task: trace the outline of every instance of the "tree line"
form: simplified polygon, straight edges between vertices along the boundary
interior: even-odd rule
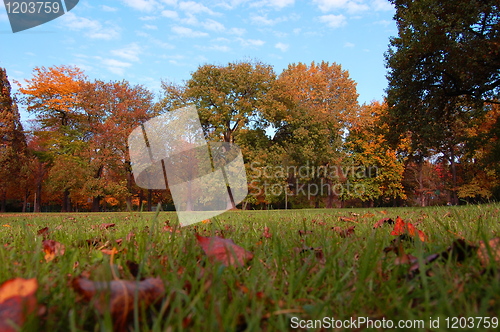
[[[150,209],[159,202],[166,208],[173,208],[169,190],[146,190],[135,185],[128,152],[127,139],[132,130],[154,116],[191,104],[197,107],[206,139],[239,144],[243,152],[250,192],[241,207],[254,208],[335,207],[369,205],[422,205],[452,203],[454,197],[467,200],[491,199],[498,195],[499,182],[496,165],[488,163],[488,152],[495,146],[483,137],[491,137],[500,113],[496,104],[489,105],[488,121],[465,123],[461,138],[466,141],[457,152],[453,163],[439,150],[423,155],[410,131],[394,140],[387,101],[375,102],[359,106],[357,101],[356,84],[337,63],[292,64],[277,76],[271,66],[257,62],[238,62],[221,66],[201,65],[184,84],[178,85],[166,81],[162,82],[162,95],[155,100],[154,95],[144,87],[123,81],[114,82],[90,81],[79,68],[67,66],[34,68],[32,77],[19,89],[19,95],[13,97],[5,69],[0,69],[1,98],[0,121],[1,152],[0,199],[2,211],[92,211],[138,209]],[[36,118],[23,126],[17,105],[22,104]]]

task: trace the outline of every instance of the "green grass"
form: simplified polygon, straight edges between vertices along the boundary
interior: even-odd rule
[[[116,272],[123,279],[133,280],[125,262],[130,261],[140,264],[141,277],[159,277],[164,281],[166,293],[162,302],[132,323],[131,329],[139,331],[281,331],[290,330],[292,319],[319,320],[329,316],[338,319],[365,317],[374,320],[424,320],[426,330],[430,330],[429,318],[440,319],[440,327],[431,330],[446,330],[446,317],[497,317],[500,312],[500,279],[498,269],[486,273],[475,254],[460,263],[452,259],[430,263],[413,278],[408,278],[409,265],[395,265],[395,253],[383,253],[395,237],[390,234],[392,227],[388,225],[375,230],[371,227],[379,218],[399,216],[413,223],[429,237],[429,242],[404,243],[405,250],[422,261],[427,255],[444,251],[459,236],[472,244],[498,236],[500,229],[499,205],[415,208],[254,211],[231,211],[212,219],[210,224],[199,223],[179,229],[179,233],[162,231],[166,221],[175,227],[177,220],[175,213],[138,213],[5,214],[0,217],[0,234],[2,241],[0,252],[0,283],[14,277],[37,278],[39,285],[37,293],[38,302],[45,307],[44,313],[31,319],[24,327],[29,331],[110,331],[112,322],[109,314],[101,316],[71,288],[72,277],[90,273],[91,280],[112,280],[109,256],[101,253],[99,249],[116,247],[120,251],[114,258]],[[254,254],[253,260],[244,268],[227,267],[209,261],[195,240],[194,232],[207,236],[219,235],[222,229],[223,235]],[[65,244],[65,253],[49,262],[45,261],[41,245],[43,238],[36,231],[49,226],[49,238]],[[355,234],[343,239],[330,228],[335,226],[346,228],[355,224],[339,220],[340,216],[353,218],[352,212],[358,214]],[[116,227],[105,229],[91,226],[116,222]],[[272,235],[271,239],[262,236],[266,225]],[[125,239],[130,232],[136,233],[131,242]],[[89,245],[87,240],[96,240],[97,246]],[[299,236],[299,230],[312,232]],[[302,252],[302,248],[317,248]]]

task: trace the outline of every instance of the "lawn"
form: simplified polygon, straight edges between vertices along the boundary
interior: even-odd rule
[[[326,209],[265,211],[229,211],[207,222],[179,228],[175,213],[165,212],[38,214],[0,214],[1,259],[0,284],[15,277],[37,278],[36,306],[24,321],[23,331],[111,331],[114,327],[116,331],[245,331],[328,330],[339,323],[353,331],[374,327],[398,329],[399,324],[413,325],[423,331],[447,330],[453,327],[472,327],[476,330],[496,330],[500,308],[500,273],[495,258],[500,249],[492,239],[500,235],[500,204],[474,206],[412,208]],[[224,264],[203,251],[195,234],[232,239],[235,244],[253,253],[253,258],[244,264]],[[397,216],[425,234],[424,242],[407,230],[403,235],[390,235],[396,225],[386,222],[374,230],[373,225],[383,217],[395,221]],[[113,290],[89,295],[86,286]],[[0,292],[0,316],[6,312]],[[132,292],[125,291],[126,285],[132,285]],[[111,287],[111,280],[121,283]]]

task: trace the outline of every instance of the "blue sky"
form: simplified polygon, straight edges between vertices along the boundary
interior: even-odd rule
[[[291,63],[336,62],[350,72],[350,77],[356,81],[360,104],[382,99],[387,83],[385,76],[384,53],[388,49],[389,37],[397,35],[393,8],[387,0],[264,0],[260,1],[232,0],[185,1],[179,0],[113,0],[91,1],[81,0],[75,8],[61,17],[40,26],[13,34],[4,6],[0,5],[0,67],[6,68],[10,81],[16,80],[21,82],[32,77],[33,68],[38,66],[73,65],[81,68],[90,79],[113,80],[126,80],[133,84],[141,84],[156,93],[160,92],[161,80],[183,83],[201,65],[208,63],[222,65],[236,61],[257,60],[273,66],[277,75]]]

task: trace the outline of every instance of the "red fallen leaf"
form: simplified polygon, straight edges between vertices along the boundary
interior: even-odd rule
[[[375,223],[373,227],[374,229],[377,228],[381,227],[382,225],[386,223],[389,224],[394,224],[394,221],[390,218],[382,218]]]
[[[225,239],[217,236],[211,237],[206,237],[195,234],[198,242],[207,256],[212,260],[218,261],[227,266],[244,266],[246,262],[254,258],[252,253],[237,245],[230,239]]]
[[[30,279],[14,278],[3,283],[0,287],[0,332],[11,332],[18,331],[18,329],[13,327],[14,326],[22,327],[26,320],[26,316],[34,312],[37,306],[37,300],[35,294],[38,287],[37,280],[34,278]]]
[[[311,234],[314,232],[310,230],[299,230],[298,232],[300,236],[307,235],[307,234]]]
[[[147,307],[157,302],[163,295],[165,291],[164,285],[162,280],[158,278],[149,278],[139,282],[124,280],[115,280],[108,282],[104,282],[92,281],[83,277],[78,277],[72,281],[72,288],[87,301],[94,300],[94,307],[102,314],[109,310],[111,314],[115,331],[125,331],[128,324],[133,317],[134,307],[134,297],[137,292],[138,302],[141,307]]]
[[[269,232],[269,228],[266,226],[264,229],[262,236],[266,238],[271,238],[272,236],[273,235]]]
[[[130,240],[135,236],[135,232],[134,234],[132,231],[128,233],[126,237],[127,242],[128,241],[132,241]]]
[[[427,236],[421,231],[416,229],[414,225],[410,223],[406,223],[398,216],[393,230],[390,235],[402,235],[407,233],[409,235],[413,237],[417,234],[422,242],[428,241],[427,240]]]
[[[57,256],[62,256],[65,252],[65,246],[62,244],[56,241],[52,240],[45,240],[42,242],[43,248],[45,255],[44,257],[47,263],[51,261]]]

